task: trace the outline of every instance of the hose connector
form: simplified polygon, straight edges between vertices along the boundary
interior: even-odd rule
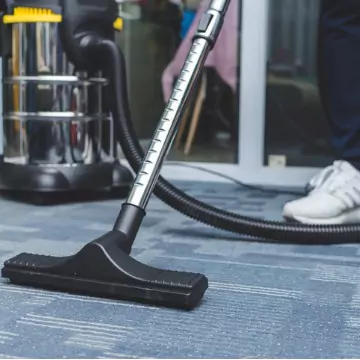
[[[100,70],[102,65],[99,60],[100,55],[89,56],[89,52],[97,44],[97,39],[102,39],[115,40],[115,30],[113,25],[117,18],[118,12],[117,4],[115,0],[103,0],[99,1],[89,0],[61,0],[62,14],[63,19],[60,30],[61,42],[69,61],[75,65],[77,71],[95,71]]]

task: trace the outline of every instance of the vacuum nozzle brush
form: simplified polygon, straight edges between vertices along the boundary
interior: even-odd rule
[[[125,233],[113,230],[84,246],[77,254],[67,257],[57,257],[23,253],[16,256],[6,261],[2,270],[2,277],[8,278],[11,283],[46,289],[93,296],[136,301],[162,306],[186,309],[192,309],[200,302],[208,286],[208,280],[204,275],[199,274],[157,269],[143,264],[131,257],[118,245],[124,242]]]

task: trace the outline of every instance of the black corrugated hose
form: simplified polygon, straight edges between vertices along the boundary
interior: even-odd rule
[[[155,195],[172,208],[193,219],[213,227],[241,235],[238,240],[249,241],[263,241],[293,244],[334,244],[360,242],[360,224],[334,225],[311,225],[261,220],[244,216],[217,208],[202,202],[188,195],[160,176],[154,191]],[[135,172],[139,172],[144,154],[132,123],[128,98],[125,61],[123,54],[115,42],[103,40],[101,44],[102,49],[107,56],[106,58],[109,62],[108,69],[111,73],[110,82],[112,86],[113,95],[111,101],[112,112],[118,139],[126,158]]]

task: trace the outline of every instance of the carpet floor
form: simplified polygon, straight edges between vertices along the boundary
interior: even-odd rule
[[[0,358],[233,358],[360,358],[360,249],[359,245],[315,246],[284,245],[245,241],[239,236],[207,227],[184,217],[154,198],[150,202],[146,219],[134,245],[133,256],[143,262],[157,267],[206,273],[211,283],[201,305],[191,312],[166,309],[126,302],[77,296],[9,285],[4,278],[0,280]],[[77,251],[88,241],[111,229],[121,201],[115,200],[42,207],[0,200],[0,263],[20,252],[32,252],[42,254],[67,255]],[[218,184],[178,183],[186,192],[221,208],[260,218],[280,220],[282,204],[292,197],[239,188],[235,185]]]

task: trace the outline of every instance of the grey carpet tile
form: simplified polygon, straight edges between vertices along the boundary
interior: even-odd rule
[[[246,241],[244,237],[202,225],[170,209],[156,198],[151,198],[146,219],[134,245],[133,256],[146,263],[157,267],[206,273],[211,284],[201,305],[192,313],[125,302],[79,296],[8,285],[4,279],[0,279],[0,357],[53,358],[252,358],[264,357],[281,358],[360,358],[360,247],[356,245],[318,246],[281,245]],[[0,262],[20,252],[31,252],[56,255],[68,255],[78,250],[88,241],[109,230],[116,218],[120,202],[115,200],[80,204],[70,204],[51,207],[41,207],[0,200]],[[259,218],[280,220],[282,204],[292,196],[264,193],[253,190],[244,190],[235,185],[186,183],[179,183],[187,193],[219,207]]]

